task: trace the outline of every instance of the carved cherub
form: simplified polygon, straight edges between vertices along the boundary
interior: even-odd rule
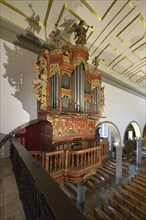
[[[89,25],[88,28],[85,28],[84,26],[84,22],[82,19],[79,23],[79,24],[74,23],[71,27],[67,32],[68,33],[73,33],[74,31],[75,35],[74,39],[76,40],[75,42],[76,44],[80,44],[85,45],[86,43],[86,34],[89,28]]]
[[[53,43],[55,44],[55,48],[58,49],[60,49],[61,45],[60,32],[60,31],[56,26],[55,29],[48,35],[51,40],[52,38]]]
[[[97,56],[92,60],[92,63],[95,67],[95,69],[96,71],[99,65],[99,63],[100,59],[99,61],[98,56]]]

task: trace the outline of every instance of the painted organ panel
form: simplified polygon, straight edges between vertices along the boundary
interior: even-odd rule
[[[45,49],[40,54],[36,63],[33,63],[33,67],[36,74],[36,78],[37,79],[33,80],[34,86],[34,93],[38,101],[38,120],[46,120],[52,123],[53,129],[52,141],[71,139],[78,136],[94,138],[95,132],[95,122],[94,118],[98,119],[102,114],[103,109],[104,105],[104,87],[102,87],[102,75],[98,68],[98,60],[96,56],[93,63],[94,67],[90,68],[92,66],[87,63],[89,55],[88,49],[84,46],[87,41],[79,41],[79,44],[77,39],[76,45],[63,45],[62,48],[60,43],[56,45],[53,50],[49,51]],[[70,33],[73,31],[70,29]]]

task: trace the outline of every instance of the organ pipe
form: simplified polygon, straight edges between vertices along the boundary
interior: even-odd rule
[[[97,103],[98,97],[98,89],[99,88],[95,87],[92,92],[92,110],[93,112],[97,112],[98,106],[98,101]]]
[[[59,77],[58,73],[55,73],[50,79],[50,108],[55,109],[55,108],[59,108]]]
[[[77,93],[76,91],[77,97],[76,101],[77,105],[77,112],[81,111],[80,110],[80,74],[79,67],[77,67],[76,71],[77,69],[77,83],[76,81],[77,85],[77,91],[76,89]]]
[[[72,77],[73,77],[72,84],[73,98],[72,96],[73,100],[73,108],[75,112],[84,112],[84,70],[83,63],[82,63],[74,69]]]

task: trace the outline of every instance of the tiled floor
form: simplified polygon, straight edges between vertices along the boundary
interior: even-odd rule
[[[19,194],[16,183],[15,177],[13,172],[12,167],[11,161],[9,157],[3,157],[5,158],[0,158],[0,220],[25,220],[25,216],[23,212],[23,208],[21,202],[19,198]]]

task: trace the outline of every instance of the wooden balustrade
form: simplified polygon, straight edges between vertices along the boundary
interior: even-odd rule
[[[90,148],[84,148],[85,144],[85,142],[89,144],[89,140],[83,140],[78,139],[78,140],[69,141],[65,142],[58,142],[53,145],[52,144],[52,149],[54,149],[54,151],[48,152],[37,152],[39,151],[30,152],[34,158],[39,160],[42,164],[42,166],[56,181],[61,182],[65,179],[72,182],[74,181],[77,182],[82,178],[84,174],[88,172],[101,166],[101,162],[102,160],[103,158],[107,157],[107,140],[102,139],[102,142],[100,142],[100,146],[92,147],[94,145],[95,141],[93,138],[92,143],[93,144],[90,144]],[[112,170],[108,172],[112,173]]]
[[[99,164],[100,160],[100,147],[94,147],[96,148],[92,148],[80,151],[70,151],[69,154],[69,168],[67,168],[71,171],[76,171],[85,169],[89,167],[91,167],[95,165]]]
[[[64,167],[64,150],[60,151],[57,151],[53,152],[45,153],[45,168],[46,172],[52,174],[50,173],[57,172],[63,171]]]
[[[107,158],[108,150],[108,143],[107,139],[103,139],[100,143],[101,149],[101,160],[103,160]]]

